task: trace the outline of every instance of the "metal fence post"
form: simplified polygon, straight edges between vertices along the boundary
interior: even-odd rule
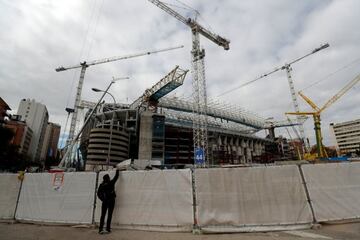
[[[316,224],[318,223],[316,219],[315,214],[313,207],[311,198],[308,190],[307,183],[306,183],[303,171],[301,167],[301,164],[299,164],[298,167],[301,177],[302,181],[305,191],[307,199],[308,202],[310,207],[313,218],[313,223]]]
[[[197,217],[197,205],[196,188],[195,170],[195,166],[191,167],[191,174],[192,184],[193,202],[193,234],[200,234],[201,232],[201,230],[198,224]]]
[[[94,201],[93,205],[92,220],[92,224],[95,224],[95,211],[96,207],[97,191],[98,181],[99,175],[99,171],[97,171],[96,174],[96,178],[94,192]]]
[[[13,220],[16,220],[16,214],[18,207],[20,196],[23,183],[23,182],[25,178],[25,174],[24,175],[23,174],[24,178],[21,179],[20,185],[17,198],[16,204],[13,217]]]

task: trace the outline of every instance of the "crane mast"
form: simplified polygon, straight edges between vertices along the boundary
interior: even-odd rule
[[[291,71],[292,71],[291,65],[325,48],[329,47],[329,43],[326,43],[317,48],[316,48],[311,52],[301,57],[296,59],[289,63],[282,66],[281,68],[282,70],[286,70],[288,82],[292,99],[293,105],[295,112],[300,112],[299,106],[293,80],[291,75]],[[304,141],[304,146],[305,144],[305,133],[303,125],[301,122],[301,119],[300,115],[296,115],[297,121],[299,124],[299,130],[301,139]]]
[[[299,92],[299,95],[312,107],[314,111],[312,112],[299,112],[285,113],[287,114],[299,116],[300,115],[312,115],[314,120],[314,127],[317,147],[318,155],[321,158],[327,157],[326,151],[324,147],[322,142],[321,123],[321,113],[335,102],[349,90],[356,84],[360,81],[360,75],[357,75],[354,79],[347,84],[336,94],[325,103],[323,107],[319,108],[310,98],[306,97],[303,93]]]
[[[204,60],[205,54],[205,50],[200,48],[200,35],[202,35],[211,41],[229,51],[229,45],[230,41],[208,30],[202,26],[195,20],[190,18],[186,18],[175,11],[159,0],[147,0],[149,1],[175,18],[189,27],[190,27],[192,34],[191,66],[192,66],[191,70],[193,78],[192,84],[193,90],[193,111],[194,115],[193,124],[194,159],[195,162],[202,166],[209,165],[208,143],[207,124],[207,99],[206,88],[205,67]],[[202,160],[197,162],[198,157]]]
[[[76,126],[78,113],[78,109],[80,105],[81,98],[81,94],[84,80],[86,69],[90,66],[106,63],[122,60],[138,57],[152,54],[157,53],[183,48],[185,46],[180,46],[167,48],[156,50],[150,51],[134,54],[122,56],[118,56],[107,58],[92,61],[88,62],[85,61],[77,65],[69,66],[61,66],[55,69],[58,72],[64,71],[72,69],[81,68],[80,76],[77,88],[74,106],[74,111],[71,120],[69,133],[67,141],[67,146],[71,143],[74,137]]]
[[[284,67],[285,70],[286,68],[287,77],[290,90],[291,96],[292,101],[295,112],[300,112],[299,106],[296,93],[295,90],[294,83],[292,79],[291,73],[292,69],[290,65],[291,64],[285,64]],[[304,141],[305,135],[303,124],[300,124],[298,125],[300,134],[300,138]],[[297,119],[297,123],[300,123],[301,121],[300,117],[298,114],[296,117]]]

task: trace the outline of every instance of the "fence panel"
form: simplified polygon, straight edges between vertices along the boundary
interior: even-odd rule
[[[352,163],[332,163],[326,164],[304,165],[302,167],[312,203],[314,209],[316,220],[320,222],[360,218],[360,162]]]
[[[93,208],[94,202],[94,196],[96,177],[96,173],[75,172],[71,173],[29,173],[25,174],[25,178],[21,190],[19,202],[16,214],[16,219],[22,220],[61,223],[81,223],[90,224],[92,221]]]
[[[193,223],[193,205],[191,181],[191,171],[188,169],[184,170],[168,170],[134,171],[120,172],[119,178],[116,184],[116,191],[117,197],[112,222],[112,226],[117,227],[131,229],[166,231],[191,231]],[[97,204],[95,217],[95,221],[99,223],[101,208],[101,202],[97,197]],[[109,172],[100,172],[99,177],[99,184],[102,182],[103,176],[107,173],[112,177],[115,171]]]
[[[195,178],[197,206],[197,220],[199,225],[204,231],[215,232],[263,231],[272,230],[305,228],[310,226],[312,221],[312,216],[310,208],[307,201],[305,190],[303,186],[299,170],[297,166],[290,166],[255,167],[247,168],[207,169],[195,169]]]
[[[0,219],[13,219],[15,211],[17,199],[19,193],[20,187],[20,180],[18,180],[17,175],[18,174],[0,174]]]

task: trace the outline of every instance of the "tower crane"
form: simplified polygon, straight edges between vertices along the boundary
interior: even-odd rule
[[[294,85],[291,74],[292,69],[291,65],[311,55],[328,47],[330,46],[327,42],[319,47],[314,49],[314,50],[307,54],[288,63],[286,63],[282,66],[280,67],[276,67],[275,69],[264,74],[235,88],[225,92],[218,96],[221,96],[230,92],[234,91],[234,90],[245,86],[259,80],[268,76],[280,70],[286,70],[292,101],[295,112],[299,112],[299,107],[296,94]],[[303,125],[303,120],[302,122],[301,116],[297,116],[297,122],[299,126],[300,136],[303,142],[305,138],[305,137]]]
[[[201,25],[194,19],[184,17],[161,1],[157,0],[147,0],[149,1],[175,18],[189,27],[192,33],[192,45],[191,58],[193,81],[192,80],[193,92],[193,111],[194,115],[193,124],[194,159],[195,160],[201,158],[199,162],[203,166],[207,164],[208,149],[207,142],[207,100],[206,88],[205,71],[204,60],[205,54],[205,50],[200,48],[200,40],[199,35],[201,35],[218,45],[224,48],[224,50],[229,50],[229,45],[230,41],[210,31]]]
[[[322,141],[321,126],[321,122],[320,115],[323,111],[329,107],[341,97],[357,83],[360,81],[360,74],[359,74],[351,81],[346,85],[336,94],[331,98],[320,108],[309,98],[304,95],[303,93],[299,92],[299,95],[311,106],[314,111],[312,112],[289,112],[285,114],[295,115],[299,116],[300,115],[312,115],[314,120],[314,127],[316,139],[317,150],[318,156],[319,158],[323,158],[327,155],[324,147]]]
[[[122,56],[118,56],[91,61],[87,62],[87,61],[82,62],[79,64],[71,66],[61,66],[55,69],[57,73],[58,72],[64,71],[72,69],[81,68],[81,71],[79,80],[77,88],[75,101],[74,106],[74,111],[72,115],[70,126],[69,134],[67,142],[67,146],[73,140],[75,131],[79,104],[80,106],[81,95],[86,69],[90,66],[106,63],[122,60],[138,57],[152,54],[157,53],[168,51],[181,48],[185,47],[183,46],[176,46],[178,47],[173,47],[157,50],[150,51],[134,54]]]

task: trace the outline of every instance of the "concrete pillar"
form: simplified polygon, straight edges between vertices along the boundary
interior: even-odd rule
[[[139,143],[139,152],[138,156],[139,160],[151,160],[152,152],[152,131],[153,119],[152,117],[153,113],[148,111],[146,111],[141,114],[140,119]]]

